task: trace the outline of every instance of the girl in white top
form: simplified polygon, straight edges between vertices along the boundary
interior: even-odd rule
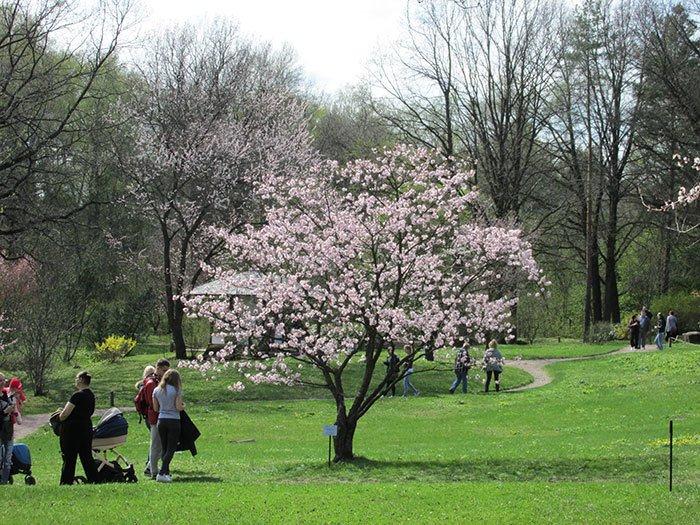
[[[161,439],[162,447],[162,466],[156,478],[158,482],[172,482],[169,469],[170,463],[174,455],[180,435],[180,411],[184,410],[184,404],[182,397],[181,377],[175,369],[169,369],[163,376],[159,385],[153,391],[153,407],[159,413],[157,427]]]

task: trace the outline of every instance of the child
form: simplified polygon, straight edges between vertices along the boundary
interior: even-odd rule
[[[16,377],[11,379],[8,387],[3,389],[0,393],[0,445],[2,449],[2,454],[0,458],[2,465],[2,470],[0,476],[0,484],[7,484],[9,480],[12,461],[12,453],[14,444],[13,440],[14,434],[14,424],[22,424],[20,409],[22,402],[27,399],[22,389],[21,381]]]
[[[407,397],[408,391],[412,390],[415,396],[420,395],[420,392],[410,383],[410,378],[414,371],[412,361],[407,362],[408,368],[405,373],[403,380],[403,398]]]

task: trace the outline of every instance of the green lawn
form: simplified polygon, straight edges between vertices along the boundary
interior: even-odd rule
[[[333,405],[323,400],[232,401],[241,394],[224,393],[223,383],[206,384],[192,375],[187,378],[185,395],[192,415],[202,431],[197,458],[178,453],[172,465],[176,483],[169,487],[142,480],[135,486],[56,487],[60,463],[56,439],[46,428],[27,439],[33,454],[38,487],[11,487],[7,511],[16,523],[74,522],[76,514],[100,523],[271,522],[313,523],[384,522],[466,522],[693,523],[700,512],[700,347],[681,345],[663,353],[627,354],[550,366],[556,381],[545,387],[525,392],[467,396],[436,394],[406,399],[384,399],[359,423],[354,450],[361,458],[353,464],[326,466],[327,443],[321,434],[321,425],[333,422]],[[124,453],[141,467],[147,450],[147,431],[129,414],[132,425]],[[671,495],[667,489],[667,419],[675,419],[675,489]],[[423,380],[419,374],[414,381],[420,389]]]
[[[571,339],[558,342],[554,339],[540,340],[531,345],[501,345],[500,349],[503,355],[508,359],[514,359],[518,357],[525,359],[535,359],[566,358],[598,355],[612,352],[624,347],[627,344],[623,341],[613,341],[597,344],[582,344],[580,341]]]

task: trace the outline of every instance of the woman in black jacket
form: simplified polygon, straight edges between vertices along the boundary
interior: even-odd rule
[[[639,343],[640,325],[636,315],[633,315],[628,325],[629,334],[630,338],[630,344],[631,348],[640,349]]]
[[[92,444],[93,430],[91,418],[95,408],[95,397],[89,386],[91,382],[91,377],[88,372],[82,371],[76,377],[75,382],[76,390],[59,415],[59,419],[62,423],[60,431],[60,445],[63,458],[63,464],[60,481],[61,485],[70,485],[74,483],[77,458],[79,455],[88,483],[95,483],[98,479],[98,474],[92,454]]]

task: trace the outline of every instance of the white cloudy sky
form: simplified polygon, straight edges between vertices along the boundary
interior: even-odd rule
[[[289,43],[297,51],[300,63],[320,90],[332,92],[360,79],[373,52],[396,37],[400,30],[407,0],[142,0],[145,18],[139,27],[145,31],[177,21],[190,21],[195,22],[221,16],[232,17],[238,21],[243,31],[276,44]]]

